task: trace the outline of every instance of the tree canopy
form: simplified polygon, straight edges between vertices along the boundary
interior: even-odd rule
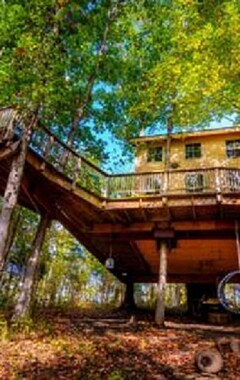
[[[32,114],[43,124],[69,145],[96,161],[101,162],[106,159],[102,134],[119,139],[127,148],[130,138],[138,135],[142,128],[154,133],[166,127],[169,133],[175,128],[204,127],[214,118],[220,119],[227,116],[239,119],[240,97],[239,79],[240,71],[240,3],[236,0],[142,0],[138,1],[108,0],[84,1],[70,0],[6,0],[1,2],[0,13],[0,106],[11,106],[21,113]],[[67,294],[68,298],[75,298],[81,288],[85,287],[94,267],[97,272],[96,278],[105,277],[105,288],[110,288],[107,275],[101,271],[64,231],[55,225],[54,235],[62,244],[56,253],[53,248],[54,237],[50,238],[39,274],[39,299],[45,299],[48,285],[50,290],[47,301],[55,303],[59,297]],[[18,237],[13,246],[9,272],[16,269],[20,273],[27,260],[20,252],[31,255],[30,242]],[[5,203],[5,209],[9,222],[15,206],[12,201],[11,208]],[[26,132],[24,153],[20,162],[23,170],[26,155],[28,136]],[[37,221],[31,216],[27,216],[28,223],[35,227]],[[30,127],[37,128],[37,121],[31,117]],[[84,272],[77,265],[78,261],[84,262]],[[2,223],[6,238],[8,227]],[[20,187],[21,177],[19,173],[17,182]],[[17,189],[15,185],[15,196],[17,202]],[[13,193],[12,186],[8,194]],[[7,286],[7,294],[11,289]],[[115,293],[110,289],[109,294]]]
[[[238,115],[239,105],[239,57],[240,41],[239,18],[240,6],[237,0],[213,0],[209,2],[202,0],[143,1],[137,2],[116,0],[91,2],[87,1],[79,2],[72,0],[33,0],[27,1],[9,0],[3,2],[0,11],[0,80],[2,87],[0,98],[0,105],[10,104],[20,108],[40,108],[40,118],[63,139],[79,149],[84,149],[89,156],[102,158],[103,146],[98,136],[106,130],[126,142],[130,137],[138,135],[142,127],[165,127],[170,117],[174,126],[181,127],[204,125],[214,118],[221,118],[227,115]]]
[[[238,62],[240,42],[239,23],[239,3],[235,1],[218,1],[208,2],[175,0],[170,2],[142,2],[136,6],[133,12],[135,17],[129,16],[129,23],[132,27],[128,44],[125,49],[127,61],[132,63],[135,75],[124,77],[119,92],[120,99],[129,105],[127,112],[129,131],[133,131],[131,126],[136,125],[136,133],[141,127],[166,127],[170,118],[173,125],[179,127],[204,126],[214,118],[220,119],[227,115],[238,114],[238,92],[237,88],[239,83],[237,79],[239,67]]]

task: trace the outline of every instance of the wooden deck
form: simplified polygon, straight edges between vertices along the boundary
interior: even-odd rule
[[[27,157],[19,202],[23,205],[37,212],[48,211],[51,217],[61,223],[93,254],[104,263],[112,249],[115,266],[113,271],[118,278],[124,281],[127,274],[136,282],[152,282],[158,280],[159,256],[157,248],[157,241],[163,238],[169,241],[168,274],[168,282],[186,282],[213,283],[224,274],[237,268],[237,258],[234,227],[235,220],[239,219],[240,203],[240,170],[236,168],[217,168],[186,171],[182,170],[173,170],[167,173],[160,172],[131,174],[114,176],[108,175],[77,154],[42,127],[32,135]],[[18,148],[18,140],[16,136],[5,141],[3,129],[0,145],[0,193],[4,193],[6,183],[12,158]]]

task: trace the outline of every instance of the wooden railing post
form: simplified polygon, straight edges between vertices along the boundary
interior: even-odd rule
[[[169,189],[169,173],[168,171],[164,171],[163,176],[163,193],[166,193]]]
[[[108,198],[109,196],[109,184],[110,176],[106,176],[105,178],[104,185],[103,194],[102,194],[104,198]]]
[[[214,170],[215,176],[215,183],[216,193],[217,201],[220,202],[221,200],[221,194],[222,190],[221,185],[221,179],[220,170],[219,168],[215,168]]]
[[[70,152],[71,151],[69,151],[66,149],[65,149],[62,154],[59,160],[60,165],[63,169],[64,168],[67,162]]]
[[[49,154],[51,148],[54,143],[54,137],[52,136],[48,136],[47,138],[47,142],[43,151],[43,158],[46,158]]]
[[[166,170],[165,170],[162,177],[163,179],[163,184],[162,191],[163,195],[162,199],[163,205],[166,205],[167,203],[167,193],[169,190],[169,177],[170,173]]]
[[[73,190],[76,186],[77,180],[79,176],[79,173],[81,169],[82,163],[82,161],[80,157],[78,157],[76,163],[76,165],[74,165],[72,179],[72,188]]]
[[[214,170],[215,174],[215,180],[216,192],[219,193],[221,192],[221,183],[220,172],[219,168],[215,168]]]

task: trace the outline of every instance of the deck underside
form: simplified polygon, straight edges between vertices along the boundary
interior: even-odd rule
[[[124,281],[124,277],[127,273],[135,282],[154,282],[158,279],[159,258],[157,241],[166,238],[169,244],[168,267],[168,282],[214,282],[224,274],[237,268],[237,258],[235,232],[235,220],[239,218],[240,202],[240,194],[236,192],[218,195],[214,193],[174,195],[169,193],[167,197],[153,195],[132,198],[110,200],[99,197],[88,192],[75,185],[66,177],[60,173],[33,152],[29,151],[22,181],[19,202],[23,205],[39,213],[43,211],[49,212],[50,216],[60,222],[94,255],[104,264],[112,249],[115,265],[114,272],[118,278]],[[14,150],[3,147],[0,150],[0,191],[3,196]]]

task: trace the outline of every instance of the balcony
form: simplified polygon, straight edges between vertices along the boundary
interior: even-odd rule
[[[30,142],[30,149],[44,160],[44,166],[49,164],[71,181],[74,186],[78,185],[85,190],[101,198],[113,200],[122,199],[176,195],[181,195],[233,193],[240,192],[240,169],[220,167],[216,168],[199,168],[188,170],[172,169],[166,172],[162,171],[131,173],[127,174],[113,175],[108,174],[80,155],[56,137],[43,126],[39,126],[32,134]],[[22,125],[11,120],[15,115],[6,108],[0,112],[0,116],[1,136],[6,136],[13,135],[20,137]]]
[[[134,173],[114,175],[109,175],[78,154],[46,130],[38,130],[32,136],[30,147],[48,163],[54,166],[54,168],[68,177],[77,185],[90,192],[103,198],[112,199],[124,199],[140,197],[145,197],[173,195],[185,195],[220,193],[233,193],[240,192],[240,169],[219,167],[213,168],[198,168],[190,170],[176,169],[167,171]]]

